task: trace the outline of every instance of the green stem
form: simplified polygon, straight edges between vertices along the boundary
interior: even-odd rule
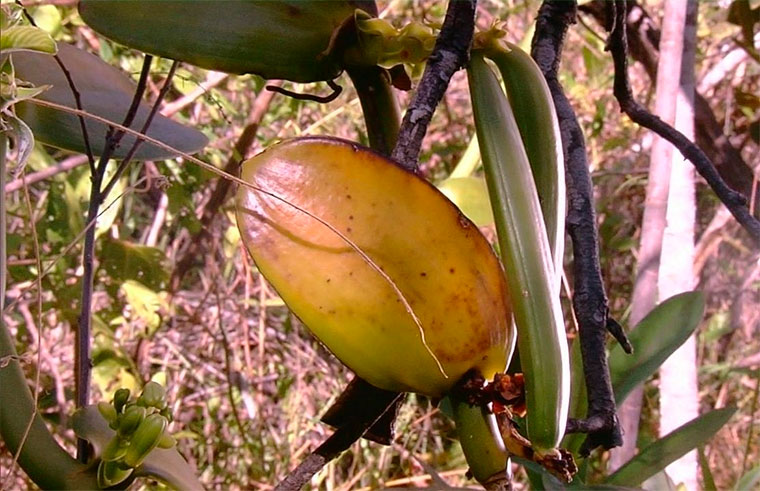
[[[367,129],[368,136],[371,148],[386,156],[390,155],[397,141],[400,126],[401,116],[397,101],[384,69],[376,66],[370,67],[348,67],[347,72],[355,87],[360,101]]]
[[[482,484],[492,486],[497,482],[508,481],[507,466],[509,457],[498,429],[494,415],[486,409],[479,406],[473,406],[454,395],[449,395],[457,431],[461,446],[473,477]]]
[[[0,434],[10,453],[14,455],[18,452],[18,463],[33,482],[43,489],[97,489],[97,482],[95,473],[88,470],[86,465],[80,463],[60,447],[48,430],[42,419],[36,412],[32,396],[22,370],[9,332],[0,315],[0,358],[4,365],[0,370]],[[20,452],[19,448],[31,419],[32,423]]]
[[[1,318],[5,308],[5,296],[7,281],[7,265],[6,216],[6,199],[7,195],[5,191],[6,181],[6,163],[7,137],[5,132],[0,131],[0,190],[2,190],[2,200],[0,200],[0,316]]]
[[[5,325],[5,316],[0,314],[0,398],[3,402],[0,406],[0,433],[6,446],[12,455],[18,454],[18,463],[33,482],[43,489],[93,489],[97,487],[97,481],[93,472],[87,472],[86,466],[80,463],[59,446],[38,414],[13,344],[13,339]],[[5,291],[7,279],[5,192],[0,203],[0,278],[0,313],[5,309]],[[6,134],[0,132],[0,189],[5,189],[5,161],[8,142]]]
[[[44,489],[97,489],[95,474],[87,471],[87,466],[79,463],[62,448],[58,444],[48,430],[42,419],[37,413],[33,398],[20,365],[12,338],[4,322],[4,315],[0,315],[0,401],[0,435],[11,454],[18,455],[18,464],[37,485]],[[4,309],[5,291],[7,278],[5,193],[0,201],[0,283],[0,313]],[[0,133],[0,189],[4,189],[6,177],[6,157],[7,139],[5,133]]]

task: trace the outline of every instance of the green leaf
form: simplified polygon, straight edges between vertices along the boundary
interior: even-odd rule
[[[441,192],[445,195],[471,220],[479,227],[491,225],[494,223],[493,213],[491,207],[487,186],[484,179],[475,177],[461,177],[459,178],[450,178],[443,181],[437,186]]]
[[[94,351],[92,361],[93,367],[92,374],[92,378],[102,395],[107,396],[113,394],[117,388],[124,387],[134,390],[139,386],[139,382],[134,374],[135,371],[130,362],[125,356],[111,349],[98,348]],[[104,342],[102,334],[98,340],[98,344],[102,346]]]
[[[59,43],[59,57],[70,73],[80,95],[83,110],[118,124],[122,122],[132,101],[135,85],[124,73],[95,56],[68,44]],[[31,101],[24,101],[16,105],[17,114],[30,126],[38,141],[56,147],[83,153],[85,149],[79,119],[75,115],[59,110],[41,106]],[[63,72],[52,57],[29,52],[20,52],[12,55],[17,77],[35,85],[50,84],[52,88],[39,95],[39,99],[75,108],[75,99]],[[207,138],[199,131],[182,125],[162,116],[158,115],[154,118],[147,135],[185,153],[194,153],[207,145]],[[90,142],[94,153],[99,156],[105,146],[106,125],[85,117]],[[144,142],[134,157],[138,160],[160,160],[170,158],[177,154]],[[141,103],[132,128],[139,130],[144,123],[151,109],[147,103]],[[127,134],[115,152],[114,158],[123,158],[136,139]]]
[[[544,467],[533,461],[518,457],[512,457],[512,459],[524,467],[527,475],[533,489],[547,489],[562,490],[566,489],[565,485],[549,472]]]
[[[628,335],[635,352],[630,355],[626,354],[618,343],[611,349],[609,358],[610,376],[618,405],[622,403],[627,395],[634,387],[648,379],[672,353],[688,339],[703,317],[704,309],[704,295],[700,292],[686,292],[672,297],[663,302],[650,312]]]
[[[670,464],[691,450],[704,444],[728,421],[735,412],[736,408],[724,408],[709,412],[689,422],[648,446],[614,473],[607,478],[606,482],[610,484],[635,487],[640,485],[646,480],[664,469]]]
[[[132,317],[141,321],[149,330],[148,335],[152,334],[160,325],[162,320],[160,313],[161,309],[168,310],[169,308],[165,293],[157,293],[136,281],[128,280],[121,285],[121,291],[124,295],[133,312]]]
[[[135,477],[153,477],[161,480],[173,487],[174,489],[191,491],[198,490],[203,490],[203,487],[196,477],[198,473],[182,456],[175,447],[170,449],[155,448],[135,471]]]
[[[43,30],[32,26],[12,26],[2,30],[0,34],[0,50],[4,54],[21,51],[27,51],[48,54],[55,54],[57,50],[55,42],[50,35]]]
[[[757,489],[758,484],[760,484],[760,464],[754,468],[748,471],[740,478],[735,487],[735,491],[751,491]]]
[[[268,79],[285,79],[303,83],[334,79],[342,69],[339,58],[327,52],[334,31],[347,19],[352,18],[356,7],[376,15],[375,1],[251,1],[233,0],[222,2],[203,0],[138,0],[126,2],[122,0],[84,0],[79,3],[79,12],[84,21],[96,31],[117,42],[155,55],[187,62],[204,68],[232,73],[254,73]]]
[[[703,486],[704,491],[717,491],[713,476],[710,468],[709,463],[704,452],[704,448],[701,446],[697,449],[698,453],[700,468],[701,469]]]
[[[161,249],[145,246],[122,240],[108,239],[103,244],[101,254],[103,268],[115,282],[122,283],[130,280],[139,282],[149,289],[158,291],[162,289],[168,279],[168,272],[166,266],[166,255]]]
[[[32,16],[37,27],[54,36],[60,32],[62,27],[62,10],[54,5],[37,5],[33,11]]]

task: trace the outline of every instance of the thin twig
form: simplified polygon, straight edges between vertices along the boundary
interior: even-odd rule
[[[639,125],[649,129],[668,141],[681,152],[684,157],[692,163],[697,171],[707,182],[720,200],[754,240],[760,246],[760,221],[752,216],[748,210],[746,197],[732,189],[725,183],[713,164],[703,151],[680,132],[648,111],[634,99],[628,78],[627,65],[626,0],[616,0],[613,5],[615,10],[614,21],[606,47],[611,53],[614,63],[614,94],[623,112]]]
[[[320,470],[328,463],[347,449],[365,433],[367,429],[380,419],[391,404],[386,401],[374,401],[378,403],[357,414],[356,419],[348,421],[336,431],[308,456],[275,487],[275,491],[296,491],[300,489]],[[398,394],[397,398],[402,396]]]
[[[622,444],[622,437],[617,418],[615,401],[612,389],[606,355],[606,333],[609,329],[625,348],[631,349],[620,326],[610,318],[606,294],[601,274],[597,229],[593,198],[593,188],[588,167],[584,138],[573,109],[558,79],[558,71],[565,35],[570,24],[575,23],[577,3],[544,1],[539,11],[531,53],[544,74],[552,94],[559,121],[565,159],[568,194],[568,213],[566,224],[573,246],[573,261],[574,285],[573,308],[578,325],[588,402],[588,424],[586,429],[592,430],[584,446],[584,453],[600,445],[607,449]],[[575,421],[571,426],[578,426]]]
[[[222,338],[222,345],[224,353],[225,365],[225,374],[227,385],[227,395],[230,406],[230,410],[238,427],[241,437],[245,442],[247,446],[250,443],[247,437],[247,432],[238,412],[233,390],[235,385],[233,381],[232,370],[232,363],[233,363],[230,345],[226,332],[222,315],[223,310],[221,298],[219,292],[219,285],[223,278],[219,271],[215,271],[216,281],[213,290],[215,296],[217,308],[217,326]],[[212,339],[216,336],[204,322],[203,324]]]
[[[158,113],[161,104],[172,85],[172,80],[178,66],[179,62],[175,60],[172,64],[168,72],[162,87],[140,131],[141,134],[146,134],[155,117]],[[102,191],[102,199],[105,199],[121,177],[139,148],[144,141],[137,139],[133,145],[119,164],[116,170]]]
[[[42,181],[60,173],[68,171],[88,162],[87,155],[73,155],[52,166],[46,168],[29,174],[14,180],[8,183],[4,186],[5,193],[10,193],[22,189],[25,181],[27,185],[31,185],[37,182]]]
[[[35,282],[37,286],[36,290],[37,324],[40,330],[37,334],[37,357],[35,371],[35,380],[33,392],[33,410],[18,447],[17,451],[14,455],[11,467],[15,466],[28,437],[38,413],[38,408],[40,377],[42,353],[42,339],[41,330],[43,329],[42,318],[42,281],[40,273],[42,271],[39,241],[33,209],[29,193],[28,186],[24,185],[23,190],[25,204],[29,214],[29,221],[33,245],[34,255],[38,274]]]
[[[92,315],[92,299],[94,284],[95,262],[95,237],[96,227],[90,227],[85,234],[82,259],[83,267],[81,305],[76,333],[75,356],[76,363],[75,378],[76,407],[80,408],[89,404],[89,389],[91,375],[90,338]],[[101,190],[109,159],[125,134],[122,130],[113,131],[113,127],[109,127],[104,148],[99,161],[91,177],[91,189],[88,207],[87,223],[94,222],[99,214],[100,206],[105,197]],[[145,55],[140,77],[131,103],[122,125],[129,128],[136,115],[145,90],[153,56]],[[77,455],[80,461],[86,462],[88,458],[89,448],[86,440],[79,438],[77,442]]]
[[[467,64],[474,27],[474,20],[477,0],[450,0],[445,19],[431,55],[428,59],[423,76],[404,116],[396,145],[390,157],[406,168],[412,171],[418,167],[418,159],[422,142],[435,110],[444,95],[453,74]]]
[[[62,71],[65,77],[74,98],[75,106],[78,110],[84,110],[81,101],[81,96],[68,69],[60,58],[58,54],[54,54],[54,59]],[[95,173],[96,168],[94,155],[89,140],[89,134],[86,127],[84,117],[80,115],[78,118],[85,148],[85,154],[88,158],[88,162],[90,166],[91,173]],[[22,4],[20,0],[16,0],[16,4],[22,8],[23,15],[32,26],[37,27],[35,20],[27,10],[26,6]]]
[[[209,99],[213,99],[210,93],[211,90],[225,80],[230,74],[219,72],[209,72],[206,79],[198,84],[197,88],[178,99],[164,105],[161,111],[161,116],[170,117],[180,111],[200,97],[208,94]]]
[[[300,93],[288,90],[279,85],[266,85],[265,88],[268,91],[274,92],[299,100],[311,101],[321,103],[328,103],[338,98],[342,91],[344,89],[333,80],[328,80],[326,82],[333,92],[327,95],[323,96],[305,93]]]
[[[714,84],[705,86],[708,81],[705,77],[695,95],[696,129],[695,143],[706,153],[728,185],[747,196],[758,198],[757,189],[752,190],[753,171],[743,158],[741,153],[724,132],[723,124],[718,122],[709,102],[704,96]],[[627,27],[626,36],[628,52],[632,59],[640,63],[646,72],[650,80],[654,81],[656,77],[661,32],[656,25],[655,21],[641,4],[634,0],[627,0]],[[592,16],[602,26],[609,32],[613,23],[613,13],[604,0],[595,0],[579,6],[579,10]],[[725,56],[718,66],[733,58],[733,53],[739,51],[743,54],[743,50],[738,48]]]
[[[200,258],[205,257],[204,251],[211,233],[211,225],[228,196],[233,182],[223,178],[218,180],[214,189],[200,214],[201,227],[198,233],[192,237],[189,245],[177,261],[169,282],[171,291],[177,291],[185,275],[193,264]],[[275,94],[273,91],[260,91],[253,103],[248,121],[233,147],[233,151],[224,167],[225,172],[236,175],[242,162],[247,156],[254,142],[262,119],[266,113]],[[281,81],[273,81],[268,86],[281,85]]]

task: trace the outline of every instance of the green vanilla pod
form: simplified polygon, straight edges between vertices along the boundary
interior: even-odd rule
[[[569,401],[569,366],[567,344],[559,295],[559,284],[555,280],[556,271],[536,188],[530,165],[512,109],[494,73],[481,54],[475,51],[468,69],[468,77],[478,140],[493,208],[502,259],[513,305],[514,316],[518,334],[518,348],[526,385],[527,435],[538,454],[549,452],[557,446],[565,431]]]
[[[145,418],[132,436],[129,446],[124,457],[124,463],[133,468],[139,466],[145,458],[153,449],[157,447],[162,438],[165,429],[168,423],[166,418],[157,413],[154,413]]]
[[[520,134],[532,171],[543,215],[556,272],[555,279],[558,289],[561,281],[564,251],[566,200],[564,158],[558,121],[551,93],[542,72],[530,55],[514,44],[505,43],[505,48],[500,44],[486,51],[486,56],[491,59],[499,70]]]

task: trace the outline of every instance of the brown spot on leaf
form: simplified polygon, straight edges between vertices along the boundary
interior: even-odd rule
[[[291,17],[297,17],[301,15],[301,10],[297,7],[293,5],[287,5],[286,7],[287,11],[287,15]]]
[[[464,215],[460,213],[458,216],[458,224],[459,224],[461,228],[466,229],[470,228],[471,224],[471,223]]]

